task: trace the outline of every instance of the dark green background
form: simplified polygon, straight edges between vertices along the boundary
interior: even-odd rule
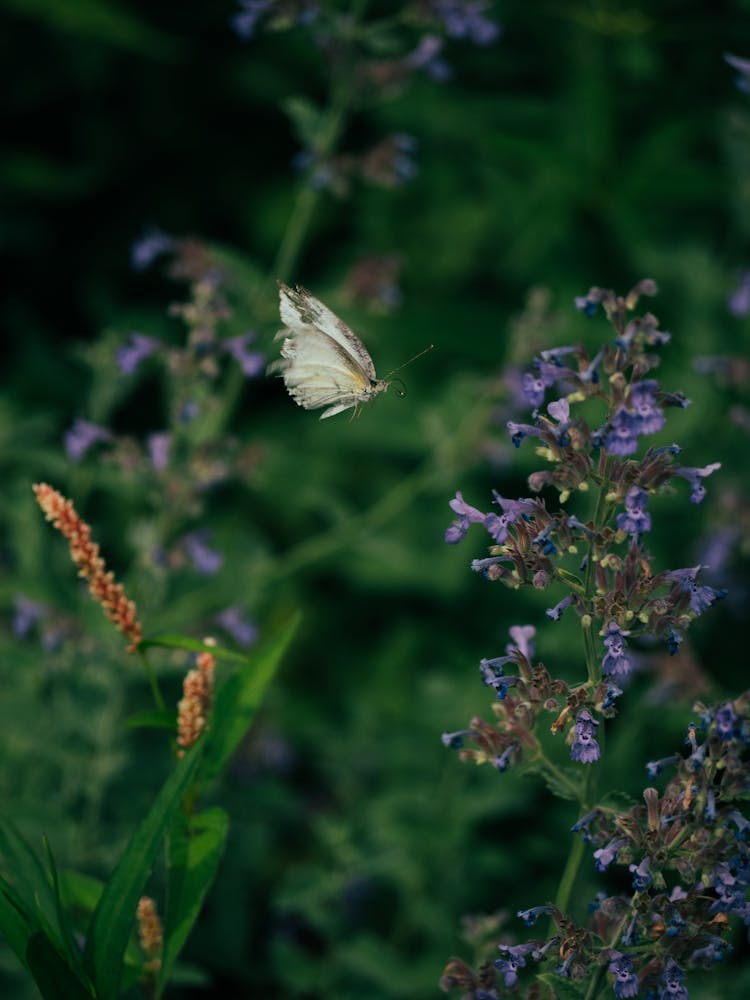
[[[130,246],[148,224],[231,251],[236,268],[234,331],[254,328],[268,353],[276,326],[272,294],[251,313],[239,278],[270,270],[302,180],[291,164],[299,146],[281,104],[292,95],[325,100],[326,68],[305,30],[263,34],[243,44],[227,28],[232,4],[3,0],[0,57],[5,73],[0,200],[4,347],[2,415],[2,677],[0,797],[28,837],[50,833],[59,861],[104,876],[169,765],[159,737],[123,731],[125,716],[149,703],[146,685],[75,586],[66,555],[33,507],[29,483],[45,477],[76,498],[142,607],[147,627],[197,631],[208,612],[240,602],[267,632],[284,608],[301,606],[305,623],[253,733],[218,795],[234,821],[220,877],[184,955],[202,984],[175,988],[176,996],[425,1000],[436,995],[441,967],[452,953],[472,954],[459,937],[461,914],[541,904],[553,894],[575,812],[532,782],[463,766],[440,746],[439,734],[489,709],[475,668],[480,657],[500,654],[512,623],[536,623],[540,653],[551,670],[575,678],[581,650],[574,622],[546,623],[543,611],[563,595],[512,593],[474,577],[467,565],[486,542],[478,536],[450,549],[441,541],[455,490],[485,509],[493,486],[506,496],[526,495],[525,476],[537,466],[530,447],[511,455],[501,422],[455,444],[456,430],[494,389],[505,362],[528,359],[535,347],[583,340],[593,348],[609,334],[605,323],[576,314],[571,301],[594,283],[624,291],[644,276],[656,279],[661,295],[649,305],[674,336],[659,377],[695,401],[672,416],[664,441],[679,440],[688,466],[722,460],[702,509],[688,504],[686,487],[652,505],[657,567],[695,565],[702,536],[729,518],[721,496],[747,492],[747,436],[728,420],[730,406],[747,402],[748,387],[724,387],[694,373],[695,356],[723,353],[746,356],[750,331],[724,304],[748,260],[750,98],[736,89],[724,52],[750,57],[750,3],[528,3],[512,0],[495,6],[504,37],[488,49],[448,42],[453,79],[441,85],[419,76],[400,95],[351,115],[342,148],[362,150],[392,131],[417,139],[417,177],[392,190],[355,183],[347,200],[323,194],[294,274],[362,334],[382,374],[433,342],[436,349],[406,372],[407,398],[382,397],[351,423],[344,415],[320,424],[268,380],[247,387],[232,431],[263,450],[252,486],[228,485],[211,498],[207,519],[226,561],[217,579],[181,578],[163,607],[141,590],[136,526],[154,501],[92,457],[74,470],[63,457],[61,436],[76,415],[96,419],[103,384],[117,375],[95,345],[121,343],[130,329],[178,340],[166,304],[183,295],[158,265],[143,274],[130,269]],[[645,762],[679,746],[694,694],[683,676],[668,707],[647,699],[655,681],[645,672],[630,689],[608,742],[608,782],[638,796]],[[734,594],[694,628],[694,657],[716,696],[746,687],[742,642],[745,557],[738,542],[732,566]],[[107,656],[78,647],[57,658],[11,638],[10,607],[18,590],[85,616]],[[392,316],[371,314],[339,294],[344,275],[365,254],[399,253],[403,304]],[[138,435],[164,425],[164,401],[157,383],[149,380],[108,414],[118,432]],[[691,982],[696,996],[745,996],[741,941],[731,965]],[[550,318],[519,333],[516,320],[532,288],[548,289]],[[33,997],[4,952],[0,973],[2,996]],[[180,665],[170,664],[164,682],[177,699]],[[590,865],[580,899],[599,889]]]

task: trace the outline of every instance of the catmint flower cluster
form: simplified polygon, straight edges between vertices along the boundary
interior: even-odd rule
[[[463,988],[465,997],[499,997],[514,989],[529,959],[541,963],[549,953],[560,959],[554,973],[576,981],[609,975],[615,997],[634,997],[645,987],[656,997],[687,997],[685,970],[709,965],[727,953],[725,935],[731,916],[750,924],[750,904],[744,899],[750,876],[750,826],[738,809],[748,786],[749,694],[714,708],[701,706],[701,724],[688,729],[688,751],[648,765],[649,781],[668,768],[676,770],[663,795],[647,787],[643,804],[621,813],[603,805],[591,810],[592,783],[583,779],[605,763],[602,735],[632,674],[638,644],[661,643],[674,655],[687,628],[727,593],[703,581],[702,564],[670,570],[655,569],[647,544],[660,493],[688,484],[687,502],[702,503],[706,481],[720,465],[684,466],[678,445],[649,440],[664,430],[670,409],[690,405],[682,393],[663,388],[652,374],[659,362],[657,351],[671,340],[652,314],[632,315],[641,296],[656,294],[654,282],[642,281],[624,297],[596,287],[575,302],[587,317],[602,309],[615,334],[592,358],[580,344],[542,351],[519,386],[532,412],[528,423],[507,422],[509,436],[517,448],[530,438],[546,465],[528,477],[531,496],[511,500],[494,491],[489,509],[474,506],[460,492],[449,502],[455,518],[444,534],[447,544],[459,544],[477,524],[489,535],[487,552],[470,565],[487,580],[515,588],[565,591],[546,611],[552,629],[564,614],[577,617],[583,634],[578,677],[563,681],[534,657],[535,626],[513,626],[505,651],[479,661],[480,679],[493,692],[492,723],[475,716],[466,729],[443,734],[442,742],[466,760],[493,765],[501,773],[521,762],[542,774],[554,792],[579,801],[585,814],[572,829],[593,846],[592,862],[600,872],[615,864],[626,866],[633,890],[630,897],[600,895],[589,927],[578,926],[558,905],[545,904],[519,914],[530,926],[544,913],[556,928],[552,937],[517,946],[500,945],[501,957],[476,973],[460,959],[451,960],[440,983],[444,989]],[[565,736],[570,764],[561,766],[540,740],[540,726]]]

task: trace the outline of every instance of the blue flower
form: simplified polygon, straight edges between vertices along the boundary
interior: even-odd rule
[[[685,974],[684,970],[670,957],[668,956],[661,978],[664,988],[660,991],[659,1000],[687,1000],[688,996],[688,990],[681,984]]]
[[[608,432],[604,440],[604,446],[612,454],[624,457],[633,454],[638,448],[638,431],[639,423],[637,415],[632,413],[624,406],[618,406],[609,424]]]
[[[48,616],[49,610],[44,604],[34,601],[17,592],[13,599],[13,633],[18,638],[25,638],[37,622]]]
[[[514,742],[506,748],[500,755],[495,758],[494,765],[499,772],[504,773],[509,767],[511,762],[511,758],[517,750],[517,746]]]
[[[740,720],[736,712],[732,703],[728,702],[718,709],[714,714],[715,730],[722,740],[726,741],[740,735],[741,729]]]
[[[639,434],[653,434],[657,432],[664,426],[665,420],[664,414],[658,406],[654,395],[659,386],[655,380],[644,380],[631,386],[629,397],[629,407],[635,411],[639,421]]]
[[[541,428],[537,426],[523,423],[514,422],[509,420],[505,425],[510,433],[512,443],[518,449],[526,436],[541,437]]]
[[[547,914],[553,914],[555,911],[555,907],[549,904],[518,911],[517,916],[522,919],[527,926],[532,926],[536,923],[540,916]]]
[[[463,746],[464,738],[471,735],[471,730],[461,730],[463,731],[448,732],[441,734],[441,741],[444,746],[450,749],[459,749]]]
[[[682,759],[676,754],[654,761],[647,762],[646,767],[648,778],[652,782],[656,777],[662,773],[665,768],[679,762]]]
[[[73,462],[79,462],[96,442],[112,440],[112,433],[105,428],[82,419],[77,418],[69,429],[64,433],[64,447],[69,460]]]
[[[734,69],[738,71],[738,76],[736,77],[735,84],[739,90],[747,92],[750,88],[750,60],[745,59],[726,53],[724,56],[725,61]]]
[[[632,885],[635,892],[644,892],[653,881],[653,877],[650,872],[650,857],[646,855],[639,865],[629,864],[629,870],[633,877]]]
[[[131,248],[131,265],[136,270],[146,270],[157,257],[174,249],[175,239],[157,228],[153,227],[146,230],[140,238],[134,242]]]
[[[455,544],[464,538],[471,523],[484,523],[487,515],[465,502],[461,492],[457,492],[455,498],[449,502],[449,506],[458,515],[458,519],[453,522],[445,532],[445,541],[449,544]]]
[[[702,614],[718,600],[724,598],[728,592],[724,589],[718,589],[705,585],[697,585],[697,573],[703,568],[700,564],[696,566],[668,572],[664,578],[676,581],[682,591],[690,594],[690,608],[697,615]]]
[[[505,952],[507,957],[495,960],[493,964],[503,977],[506,988],[511,989],[516,985],[518,978],[518,969],[526,966],[525,955],[537,946],[532,942],[514,946],[502,944],[498,945],[498,950]]]
[[[561,617],[563,613],[575,600],[575,596],[572,592],[557,603],[554,607],[546,609],[545,615],[553,621],[558,621]]]
[[[595,738],[596,728],[600,723],[593,718],[588,710],[584,709],[578,713],[574,726],[574,740],[571,746],[571,760],[585,764],[589,764],[599,760],[601,753],[599,745]]]
[[[506,651],[510,656],[517,650],[526,661],[530,664],[534,654],[534,648],[533,639],[536,633],[535,627],[531,625],[517,625],[509,627],[509,632],[512,642],[506,645]]]
[[[127,343],[118,347],[116,353],[116,362],[122,374],[133,375],[142,361],[153,353],[159,345],[155,339],[136,332],[131,332]]]

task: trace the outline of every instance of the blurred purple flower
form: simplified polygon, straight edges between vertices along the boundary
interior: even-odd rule
[[[172,439],[172,435],[166,431],[151,433],[147,438],[147,447],[150,460],[154,468],[158,471],[162,471],[167,467],[169,460],[169,455]]]
[[[216,621],[241,647],[249,647],[256,641],[258,634],[257,626],[249,619],[243,616],[242,609],[238,606],[231,606],[215,616]]]
[[[452,76],[452,69],[448,63],[440,57],[443,46],[443,40],[435,34],[425,34],[419,41],[415,49],[402,60],[405,68],[411,71],[422,70],[431,78],[437,82],[444,82]]]
[[[127,342],[117,348],[116,355],[117,364],[121,372],[126,375],[133,375],[142,361],[153,353],[159,345],[158,340],[136,332],[131,332]]]
[[[265,364],[265,356],[260,352],[247,350],[248,345],[254,341],[256,336],[254,332],[249,331],[243,334],[226,339],[222,342],[221,346],[224,351],[230,354],[239,365],[244,375],[249,378],[255,377],[262,372]]]
[[[249,40],[254,36],[258,23],[262,17],[271,7],[271,0],[238,0],[239,11],[230,17],[230,24],[237,36],[245,41]]]
[[[727,307],[729,312],[736,317],[740,318],[750,314],[750,270],[744,270],[740,272],[737,286],[727,299]]]
[[[739,90],[747,92],[750,88],[750,60],[745,59],[726,53],[724,56],[725,61],[734,69],[738,71],[738,76],[736,77],[735,84]]]
[[[43,604],[32,600],[17,592],[13,599],[13,633],[18,638],[26,638],[36,622],[42,620],[49,613],[47,607]]]
[[[175,246],[175,239],[154,226],[146,230],[141,237],[132,244],[131,251],[131,265],[136,270],[146,270],[156,258],[162,254],[170,252]]]
[[[184,537],[184,544],[189,558],[198,572],[205,575],[214,575],[220,570],[223,563],[223,556],[217,551],[208,547],[207,540],[211,535],[207,528],[190,533]]]
[[[491,5],[487,0],[433,0],[433,9],[443,25],[448,36],[455,39],[467,40],[481,46],[489,45],[500,37],[502,30],[499,24],[485,16]]]
[[[82,419],[76,418],[73,424],[64,434],[64,447],[69,460],[73,462],[79,462],[94,444],[100,441],[107,441],[112,439],[112,433],[105,428]]]

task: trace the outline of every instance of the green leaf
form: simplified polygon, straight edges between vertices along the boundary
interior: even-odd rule
[[[16,890],[29,911],[35,914],[37,923],[58,946],[62,946],[58,916],[58,905],[51,877],[39,857],[22,836],[10,820],[2,820],[0,824],[0,851],[7,864],[8,869],[12,872]]]
[[[198,653],[209,652],[217,658],[240,663],[246,663],[246,656],[242,654],[224,648],[218,645],[212,645],[191,637],[178,634],[164,634],[144,639],[139,647],[145,649],[154,647],[161,648],[176,648]]]
[[[155,728],[171,730],[175,730],[177,722],[177,713],[175,709],[154,709],[140,711],[134,714],[127,719],[125,725],[130,728]]]
[[[26,955],[29,939],[39,928],[38,921],[25,905],[16,891],[4,878],[0,875],[0,932],[10,947],[22,963],[26,966]]]
[[[44,835],[43,842],[47,858],[49,871],[51,876],[56,909],[57,921],[61,936],[65,959],[75,972],[77,979],[85,979],[85,974],[83,969],[81,952],[74,939],[73,932],[62,902],[58,872],[54,857],[48,839]]]
[[[319,132],[322,115],[320,109],[313,104],[307,97],[297,96],[290,96],[281,102],[282,109],[291,121],[295,136],[300,142],[303,147],[314,149]]]
[[[300,622],[300,616],[297,612],[281,629],[274,638],[266,643],[245,661],[242,669],[227,680],[217,691],[210,729],[207,735],[205,755],[201,778],[207,782],[211,781],[222,769],[246,733],[262,700],[264,694]]]
[[[549,973],[541,973],[536,976],[537,980],[543,983],[550,991],[551,996],[558,1000],[583,1000],[586,988],[586,983],[575,983],[568,979]]]
[[[149,876],[152,864],[166,831],[173,821],[182,799],[194,778],[201,752],[199,743],[180,760],[158,795],[150,811],[138,826],[113,874],[108,881],[93,915],[88,933],[85,959],[87,969],[94,983],[99,1000],[113,1000],[117,995],[125,950],[129,939],[138,901]]]
[[[168,880],[168,904],[165,920],[164,938],[165,942],[158,987],[159,993],[168,982],[175,962],[198,916],[204,898],[214,879],[217,867],[224,849],[229,822],[227,814],[221,808],[215,807],[189,818],[178,818],[169,833]]]
[[[91,1000],[92,994],[83,984],[60,954],[46,935],[41,930],[34,933],[29,940],[26,953],[26,961],[38,988],[45,1000]]]

